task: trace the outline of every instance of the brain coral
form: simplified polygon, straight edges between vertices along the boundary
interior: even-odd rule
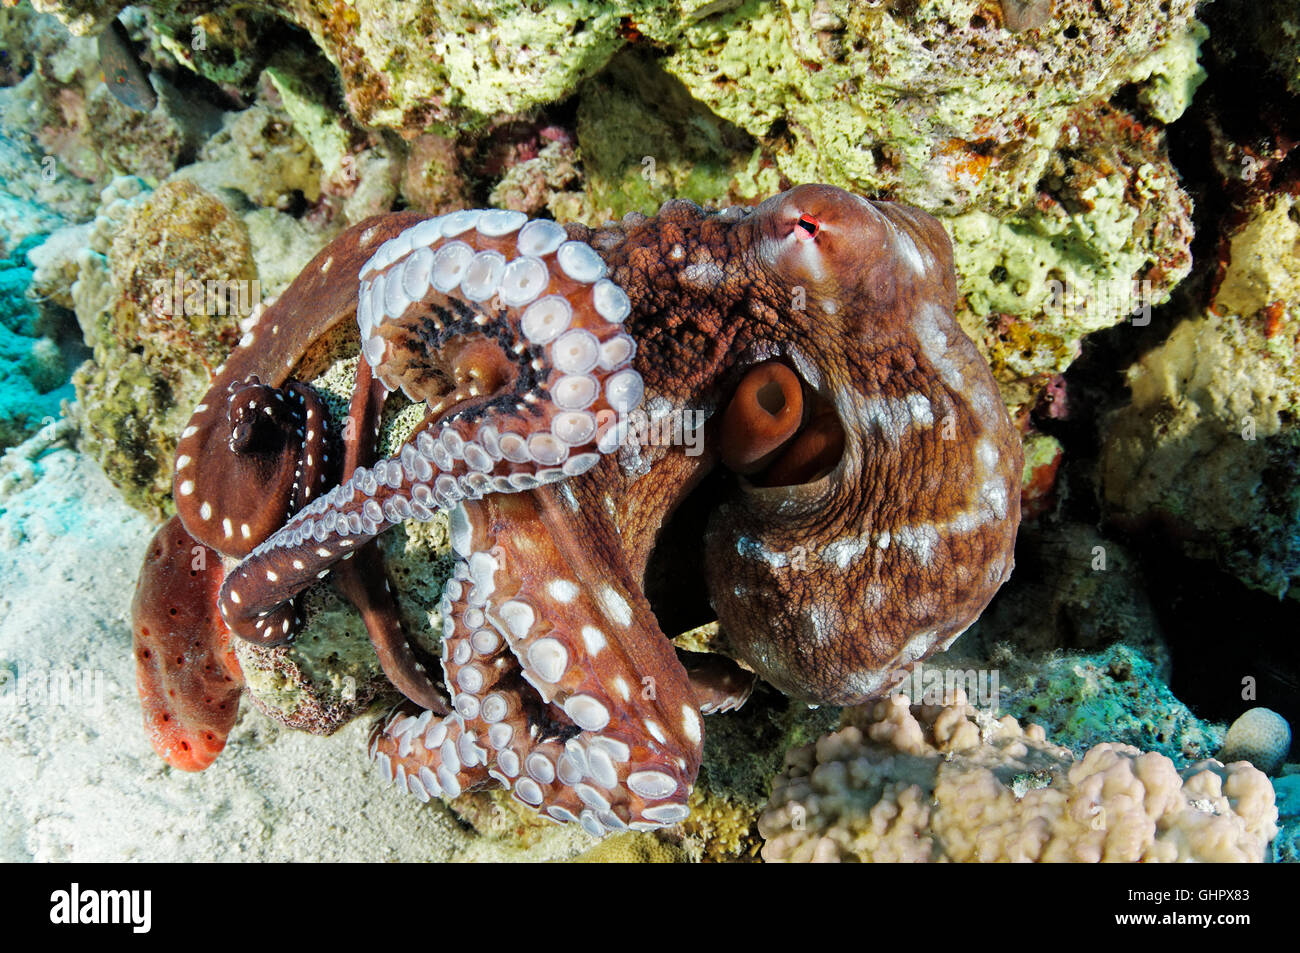
[[[1282,764],[1291,746],[1291,732],[1289,724],[1284,717],[1268,708],[1256,707],[1245,712],[1234,721],[1228,731],[1219,759],[1226,763],[1241,760],[1247,761],[1263,772],[1273,775]]]
[[[1273,789],[1264,775],[1249,765],[1200,762],[1180,774],[1168,758],[1126,745],[1099,743],[1076,762],[1069,750],[1048,743],[1040,726],[1021,727],[1013,718],[978,713],[959,690],[952,706],[912,706],[900,695],[849,712],[850,725],[788,754],[786,770],[775,782],[768,808],[759,822],[767,861],[1087,861],[1262,861],[1277,830]]]

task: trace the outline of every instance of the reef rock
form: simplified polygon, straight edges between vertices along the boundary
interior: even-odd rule
[[[252,309],[260,293],[245,225],[224,204],[189,181],[171,182],[148,194],[138,180],[124,179],[105,190],[104,205],[91,230],[91,246],[80,257],[79,277],[72,290],[77,316],[94,357],[74,375],[83,429],[81,449],[95,459],[131,505],[159,518],[170,510],[171,464],[176,440],[211,375],[240,337],[238,320]]]
[[[767,861],[1061,861],[1096,862],[1263,861],[1278,829],[1274,792],[1265,775],[1249,765],[1203,761],[1180,773],[1168,758],[1123,744],[1099,743],[1077,761],[1069,750],[1049,743],[1041,727],[978,713],[959,692],[950,706],[912,706],[900,695],[847,712],[850,725],[788,755],[785,772],[774,783],[771,801],[758,826],[767,841],[762,854]]]
[[[1286,195],[1265,197],[1231,241],[1231,258],[1210,311],[1179,323],[1164,344],[1148,353],[1128,371],[1133,400],[1110,421],[1102,448],[1101,473],[1108,517],[1134,530],[1167,529],[1190,557],[1212,558],[1246,584],[1283,597],[1300,586],[1300,481],[1296,466],[1300,451],[1300,361],[1296,358],[1300,337],[1300,229],[1295,219],[1297,200]]]

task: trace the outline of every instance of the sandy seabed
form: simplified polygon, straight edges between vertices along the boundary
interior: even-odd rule
[[[34,461],[32,476],[0,497],[0,739],[0,861],[311,861],[544,860],[570,856],[596,842],[580,831],[556,828],[527,852],[473,834],[438,801],[424,806],[413,797],[383,784],[365,758],[364,741],[369,719],[360,719],[328,739],[282,728],[245,703],[226,749],[210,769],[196,775],[172,769],[153,752],[142,729],[131,648],[130,607],[139,565],[155,527],[125,504],[95,464],[72,450],[55,448]]]

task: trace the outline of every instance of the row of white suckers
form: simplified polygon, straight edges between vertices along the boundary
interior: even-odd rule
[[[396,320],[433,289],[446,295],[457,291],[470,302],[484,302],[497,296],[504,306],[522,309],[519,329],[529,344],[546,347],[550,365],[562,375],[550,388],[550,399],[558,412],[551,420],[550,433],[485,435],[483,447],[452,442],[446,448],[452,458],[465,460],[469,469],[488,473],[497,459],[559,467],[572,449],[608,437],[600,452],[610,452],[617,444],[612,420],[601,434],[596,415],[587,410],[600,400],[603,381],[604,400],[620,418],[638,407],[644,393],[640,375],[627,366],[635,354],[635,341],[620,328],[632,309],[626,293],[605,276],[606,265],[587,243],[569,240],[563,227],[550,220],[528,220],[524,213],[501,210],[460,211],[422,222],[384,243],[362,269],[357,317],[366,358],[378,373],[387,343],[377,330],[384,320]],[[572,327],[575,312],[567,298],[554,294],[541,297],[551,281],[551,271],[542,256],[554,253],[557,266],[573,281],[591,284],[591,309],[607,323],[595,333],[584,327]],[[472,228],[484,237],[499,238],[517,232],[518,257],[510,259],[497,250],[476,251],[464,241],[451,240]]]
[[[397,745],[397,758],[409,756],[418,737],[427,750],[439,753],[436,771],[426,766],[411,774],[372,744],[370,754],[387,781],[396,782],[424,801],[437,796],[457,797],[462,791],[460,771],[480,765],[518,801],[561,823],[578,823],[593,837],[628,829],[651,830],[686,819],[690,809],[672,798],[682,789],[677,779],[655,767],[629,772],[626,787],[643,799],[661,802],[641,808],[639,819],[626,822],[615,813],[609,796],[620,789],[618,764],[628,763],[632,751],[626,743],[596,733],[610,722],[608,711],[600,701],[586,694],[572,695],[562,706],[569,717],[588,734],[568,740],[556,759],[537,749],[522,757],[514,750],[515,730],[506,720],[512,706],[499,690],[478,697],[485,683],[478,663],[489,664],[502,648],[501,638],[493,628],[507,627],[518,640],[527,637],[534,614],[528,605],[513,599],[500,606],[501,623],[492,622],[488,615],[495,586],[496,561],[488,552],[476,552],[458,562],[453,580],[447,582],[440,604],[444,633],[442,664],[454,711],[448,718],[435,719],[432,712],[390,718],[383,730]],[[569,653],[558,639],[548,636],[530,643],[520,658],[525,678],[548,703],[569,665]],[[543,787],[557,782],[574,792],[583,805],[577,815],[559,804],[544,805]],[[491,755],[465,723],[479,718],[488,726],[485,740],[495,753]],[[463,598],[468,603],[460,619],[472,632],[457,638],[453,604]],[[453,719],[461,731],[453,740],[447,729]]]
[[[577,815],[561,805],[547,805],[544,815],[559,823],[577,823],[593,837],[626,830],[649,831],[680,822],[690,815],[688,806],[673,801],[642,809],[643,820],[624,821],[613,809],[608,799],[582,778],[601,779],[608,790],[618,787],[616,761],[627,761],[630,749],[620,741],[599,736],[587,739],[586,745],[577,737],[566,742],[557,764],[541,752],[533,752],[524,759],[522,776],[518,756],[509,747],[511,726],[498,722],[491,729],[504,729],[495,758],[497,766],[488,770],[489,775],[526,806],[541,809],[543,798],[541,785],[558,781],[574,789],[584,806]],[[424,802],[434,797],[456,798],[463,792],[459,772],[488,762],[488,755],[458,714],[435,719],[432,712],[392,717],[382,731],[398,744],[397,757],[409,756],[418,737],[428,751],[438,753],[439,763],[436,772],[425,765],[410,773],[386,753],[378,752],[378,737],[371,743],[370,754],[385,781],[398,784]],[[655,790],[654,798],[663,796],[665,774],[652,771],[629,774],[629,785]],[[453,718],[462,731],[454,741],[449,735],[448,725]],[[502,771],[517,775],[513,783]]]
[[[460,558],[443,591],[439,607],[443,625],[442,672],[462,733],[456,754],[465,765],[489,764],[489,755],[465,728],[465,722],[481,718],[487,725],[487,742],[496,753],[487,773],[526,805],[543,810],[543,786],[558,782],[574,791],[585,806],[577,817],[560,805],[545,806],[545,813],[560,823],[577,822],[593,836],[627,829],[629,825],[616,815],[605,792],[616,792],[620,786],[617,764],[628,763],[632,751],[623,741],[599,734],[611,722],[607,704],[587,693],[573,693],[560,704],[567,717],[586,734],[569,740],[556,760],[536,749],[521,759],[513,749],[514,730],[505,720],[511,705],[499,691],[479,697],[486,680],[479,665],[490,665],[501,648],[503,635],[521,664],[521,675],[548,705],[555,702],[555,688],[569,670],[573,657],[556,635],[531,638],[537,615],[529,603],[514,597],[493,608],[499,564],[493,553],[470,548],[471,529],[463,506],[451,513],[450,529],[453,549]],[[659,769],[648,767],[628,773],[627,788],[645,800],[664,802],[644,807],[632,828],[648,830],[683,820],[689,813],[684,804],[668,800],[680,790],[678,779]],[[455,604],[464,599],[465,607],[458,620],[469,632],[458,637]],[[663,744],[663,728],[649,721],[645,728]],[[396,730],[400,754],[410,746]],[[412,739],[419,734],[414,721],[407,723]],[[447,750],[443,749],[444,762],[437,775],[443,781]]]
[[[525,308],[519,321],[529,343],[548,346],[552,366],[563,374],[549,390],[557,410],[549,429],[526,436],[483,423],[469,441],[447,423],[437,438],[424,432],[395,459],[356,470],[352,478],[305,508],[292,526],[265,541],[255,552],[327,539],[332,533],[374,535],[385,520],[393,524],[409,518],[431,520],[434,510],[491,492],[520,492],[583,473],[620,446],[628,431],[627,415],[641,403],[644,390],[640,374],[627,366],[635,354],[635,341],[619,329],[631,310],[624,291],[605,277],[605,264],[587,243],[569,240],[564,229],[552,220],[530,220],[521,212],[491,209],[461,211],[423,221],[385,242],[362,268],[357,317],[366,359],[377,370],[387,344],[376,329],[383,320],[398,318],[432,288],[447,294],[458,289],[469,301],[486,301],[499,293],[504,305]],[[537,299],[550,282],[549,269],[540,256],[551,254],[569,279],[592,284],[592,306],[614,332],[602,340],[590,330],[570,327],[574,312],[568,300],[556,294]],[[508,262],[497,250],[476,252],[463,241],[447,241],[434,252],[430,246],[473,229],[490,238],[516,233],[520,256]],[[412,488],[408,498],[394,494],[382,503],[368,499],[357,513],[336,512],[359,493],[372,498],[381,485],[397,490],[404,482]],[[604,394],[616,417],[603,426],[589,409],[600,397],[601,383],[591,372],[605,372]],[[541,470],[492,475],[501,460],[514,464],[538,464]],[[595,452],[570,453],[595,441]],[[431,485],[431,462],[441,473]],[[467,473],[451,475],[461,460]]]

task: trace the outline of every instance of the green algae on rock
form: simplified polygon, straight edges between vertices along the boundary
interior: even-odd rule
[[[1064,140],[1048,162],[1036,202],[1021,211],[996,215],[977,210],[947,219],[965,310],[958,315],[967,331],[982,344],[1010,402],[1025,402],[1037,395],[1036,381],[1065,369],[1078,354],[1083,336],[1126,319],[1142,324],[1150,320],[1150,309],[1162,303],[1191,269],[1192,206],[1167,155],[1163,132],[1105,104],[1072,112]]]
[[[758,184],[748,169],[757,144],[744,130],[712,114],[690,95],[680,82],[646,57],[623,53],[604,72],[582,85],[577,116],[577,136],[585,177],[583,208],[570,210],[576,218],[593,224],[634,211],[651,214],[669,198],[686,198],[702,204],[758,199],[760,192],[780,192],[778,174],[771,168]]]
[[[245,225],[224,204],[189,181],[171,182],[148,194],[125,179],[106,192],[104,213],[97,222],[99,229],[78,281],[100,289],[76,310],[93,357],[74,377],[83,429],[81,449],[97,461],[131,505],[158,518],[170,512],[171,462],[177,436],[209,381],[211,369],[220,364],[239,337],[238,322],[256,302],[259,289]]]
[[[258,103],[242,111],[226,114],[221,130],[204,144],[197,161],[178,170],[177,178],[193,181],[207,191],[219,194],[226,190],[240,194],[243,202],[259,207],[286,209],[297,197],[314,203],[321,195],[321,168],[311,147],[301,135],[285,110]]]
[[[743,3],[705,6],[675,34],[660,30],[654,38],[677,45],[664,65],[714,112],[756,136],[771,136],[779,128],[784,144],[773,147],[778,167],[790,181],[827,181],[864,192],[884,192],[932,211],[1016,209],[1027,203],[1075,105],[1104,100],[1125,83],[1178,71],[1151,63],[1152,51],[1176,44],[1175,60],[1186,61],[1189,34],[1199,38],[1190,1],[1160,7],[1130,1],[1102,8],[1081,0],[1057,0],[1051,20],[1035,31],[1013,33],[992,22],[978,0],[935,0],[912,4],[862,5],[838,2],[748,0]]]
[[[1100,465],[1108,517],[1136,530],[1159,520],[1174,529],[1180,545],[1189,556],[1211,559],[1249,586],[1283,596],[1300,588],[1300,481],[1295,472],[1300,449],[1300,355],[1300,282],[1295,253],[1300,244],[1300,228],[1290,214],[1296,200],[1285,197],[1263,198],[1231,241],[1231,257],[1211,310],[1180,322],[1164,343],[1144,356],[1128,373],[1133,400],[1109,421]]]
[[[1160,666],[1137,648],[1118,643],[1096,654],[1059,654],[1034,659],[1031,665],[1018,666],[1019,671],[1004,673],[999,688],[999,709],[1023,721],[1042,724],[1053,739],[1080,754],[1099,743],[1116,742],[1158,752],[1180,766],[1216,755],[1224,738],[1224,726],[1199,720],[1170,690]]]

